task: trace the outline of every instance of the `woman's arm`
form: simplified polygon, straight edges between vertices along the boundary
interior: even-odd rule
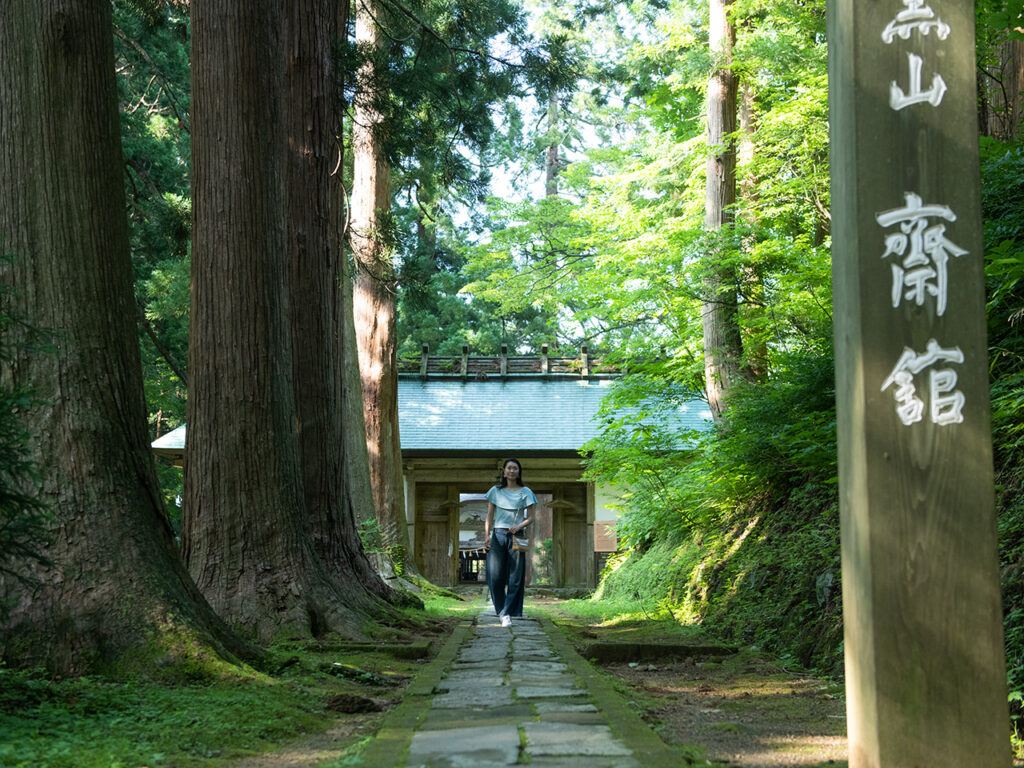
[[[488,502],[488,509],[485,521],[485,548],[490,548],[491,531],[493,526],[495,510],[494,503]]]
[[[510,528],[510,533],[516,533],[527,525],[532,521],[530,515],[532,515],[535,509],[535,505],[529,505],[524,512],[524,520],[520,523]]]

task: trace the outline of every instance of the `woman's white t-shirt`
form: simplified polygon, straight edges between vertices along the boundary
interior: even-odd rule
[[[511,490],[495,485],[487,493],[486,498],[495,506],[494,523],[494,528],[507,528],[523,520],[524,512],[517,512],[537,503],[536,495],[527,487]]]

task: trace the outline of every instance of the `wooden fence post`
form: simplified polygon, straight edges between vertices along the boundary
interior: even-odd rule
[[[841,505],[846,674],[851,768],[1004,768],[1011,763],[994,510],[981,227],[974,46],[974,2],[956,0],[828,0],[831,147],[833,279]]]

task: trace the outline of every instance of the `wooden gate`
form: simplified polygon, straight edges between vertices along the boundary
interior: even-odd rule
[[[421,574],[429,581],[440,586],[450,587],[457,583],[458,549],[457,532],[459,501],[458,487],[454,485],[436,484],[416,484],[416,513],[415,560]]]
[[[568,587],[588,586],[593,559],[593,546],[587,519],[585,486],[577,483],[555,486],[551,503],[553,523],[553,540],[556,578],[556,586]]]

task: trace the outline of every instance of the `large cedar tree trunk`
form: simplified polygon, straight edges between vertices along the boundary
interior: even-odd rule
[[[359,637],[362,623],[385,604],[359,578],[343,584],[336,576],[338,563],[325,565],[317,553],[306,500],[295,383],[292,329],[290,309],[289,231],[285,215],[288,202],[290,107],[285,74],[285,43],[289,34],[283,0],[207,0],[192,3],[193,214],[192,295],[184,510],[182,531],[184,556],[197,583],[216,609],[233,625],[263,640],[282,634],[318,635],[328,630]]]
[[[705,230],[713,236],[731,228],[733,217],[730,207],[736,200],[736,156],[735,145],[729,136],[736,130],[737,107],[737,80],[731,66],[732,51],[735,40],[735,31],[727,16],[727,9],[732,0],[710,0],[709,44],[714,68],[708,82],[707,109],[707,134],[708,154],[706,167]],[[721,262],[720,246],[715,245],[708,256],[702,311],[705,366],[705,384],[711,411],[717,421],[723,414],[731,388],[739,381],[742,354],[739,330],[735,270]]]
[[[358,70],[353,119],[353,183],[351,229],[349,234],[355,265],[353,311],[359,358],[370,473],[377,520],[385,543],[401,556],[408,552],[408,534],[405,520],[397,398],[397,348],[396,303],[397,280],[388,230],[391,204],[390,171],[383,146],[386,136],[386,119],[375,103],[386,83],[383,65],[371,58]],[[379,49],[385,41],[377,25],[383,11],[377,3],[368,0],[358,4],[355,17],[357,45],[367,53]]]
[[[341,202],[334,194],[331,161],[336,148],[335,120],[340,120],[331,45],[337,33],[340,12],[337,0],[307,0],[290,5],[287,29],[286,90],[290,101],[286,182],[291,324],[296,411],[305,500],[311,521],[316,552],[335,577],[346,583],[355,578],[381,597],[394,597],[365,556],[358,536],[353,505],[347,504],[344,426],[359,436],[365,473],[368,479],[361,400],[354,422],[344,408],[344,327],[352,306],[342,290],[343,241],[337,236],[332,206]],[[372,510],[372,500],[366,498],[366,510]]]
[[[347,238],[349,201],[344,185],[345,153],[344,126],[345,105],[340,99],[335,105],[335,160],[332,164],[332,252],[338,263],[339,279],[333,282],[334,302],[335,354],[341,361],[341,374],[337,383],[343,422],[342,440],[344,499],[345,513],[358,523],[376,519],[376,515],[367,444],[357,337],[354,324],[352,275],[344,248]],[[342,0],[338,6],[338,29],[347,34],[350,21],[350,2]],[[338,72],[339,81],[345,79],[350,73]]]
[[[0,657],[10,664],[43,663],[58,674],[79,673],[94,669],[174,675],[174,656],[203,655],[212,647],[224,658],[251,653],[210,610],[181,563],[163,506],[147,437],[130,263],[112,43],[111,4],[105,0],[65,0],[41,5],[27,0],[6,0],[0,7],[0,251],[13,259],[0,268],[1,280],[15,291],[6,309],[46,336],[53,350],[31,352],[22,348],[2,374],[6,382],[33,388],[41,404],[25,411],[25,423],[32,436],[33,457],[41,472],[38,494],[52,511],[52,544],[44,550],[54,566],[34,569],[35,586],[0,577],[0,601],[14,599],[12,612],[0,630]]]

